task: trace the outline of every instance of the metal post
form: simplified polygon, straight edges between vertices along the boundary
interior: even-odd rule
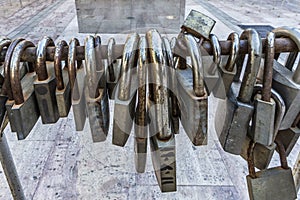
[[[7,116],[1,127],[0,144],[0,159],[6,178],[10,188],[11,192],[12,195],[15,200],[25,200],[25,196],[17,173],[13,158],[12,157],[6,138],[5,134],[3,134],[4,129],[8,123],[8,121]]]

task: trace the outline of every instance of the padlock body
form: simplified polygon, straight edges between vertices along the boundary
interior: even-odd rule
[[[286,151],[286,155],[288,156],[297,142],[298,139],[300,135],[300,129],[297,127],[291,127],[291,128],[284,130],[279,131],[276,137],[282,142],[284,146]]]
[[[300,85],[296,84],[292,79],[293,73],[283,66],[278,62],[274,60],[273,70],[274,68],[272,87],[280,94],[284,101],[286,106],[286,112],[284,117],[281,123],[279,130],[283,130],[287,129],[291,127],[298,114],[300,110]]]
[[[62,117],[67,117],[70,110],[71,104],[71,92],[70,87],[68,74],[67,70],[64,69],[63,71],[63,75],[64,85],[65,86],[64,89],[60,90],[59,91],[56,87],[56,97],[58,109],[59,116]]]
[[[291,169],[284,169],[280,167],[276,167],[256,172],[256,178],[252,178],[250,175],[246,176],[249,194],[251,200],[271,200],[296,199],[297,197],[296,191],[293,178]]]
[[[226,95],[229,91],[235,75],[236,75],[237,69],[236,70],[236,65],[234,65],[233,71],[228,71],[225,69],[225,65],[223,64],[221,65],[220,65],[218,69],[219,69],[220,77],[221,75],[224,87],[225,93]]]
[[[39,81],[37,78],[34,84],[35,93],[41,115],[41,117],[43,124],[56,123],[59,118],[59,116],[57,102],[55,92],[56,94],[56,80],[54,76],[49,76],[49,78],[43,81]]]
[[[14,104],[14,100],[7,100],[5,106],[6,104],[6,108],[8,115],[8,116],[10,123],[11,130],[12,132],[16,132],[17,130],[14,123],[12,123],[12,118],[11,111]]]
[[[110,117],[109,112],[109,108],[108,95],[105,89],[99,89],[99,96],[96,98],[90,98],[89,95],[88,88],[85,88],[86,101],[87,105],[87,113],[90,125],[90,127],[92,135],[93,142],[100,142],[105,141],[108,133],[109,127],[109,119]]]
[[[178,82],[178,92],[177,96],[179,105],[180,113],[180,119],[183,127],[189,138],[193,144],[197,146],[202,145],[207,145],[207,119],[208,113],[207,111],[208,107],[208,103],[207,94],[202,97],[195,96],[193,89],[193,79],[192,70],[188,68],[184,70],[177,70],[176,74]]]
[[[274,131],[275,117],[276,105],[275,101],[271,98],[270,102],[263,101],[260,94],[257,94],[254,98],[254,107],[255,107],[250,134],[250,137],[255,141],[253,142],[259,143],[263,145],[268,146],[272,144],[274,139]]]
[[[176,157],[175,138],[173,134],[170,139],[166,140],[159,140],[156,135],[155,135],[150,138],[151,155],[156,177],[162,192],[172,192],[177,190],[176,179]]]

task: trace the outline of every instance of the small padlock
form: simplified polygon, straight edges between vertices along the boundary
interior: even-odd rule
[[[104,69],[103,65],[99,66],[96,65],[102,64],[102,59],[97,62],[95,38],[93,36],[87,36],[85,42],[85,57],[86,79],[85,96],[87,107],[87,112],[91,130],[93,142],[101,142],[105,140],[107,136],[109,128],[109,107],[108,96],[106,88],[106,81],[101,79],[106,79],[105,69]],[[100,37],[98,36],[96,38],[100,42]]]
[[[77,131],[82,131],[84,127],[86,120],[87,115],[86,108],[86,104],[84,92],[85,84],[85,72],[82,63],[83,62],[76,59],[76,47],[81,45],[80,44],[78,38],[74,38],[70,41],[69,45],[68,60],[68,66],[69,78],[71,93],[71,100],[73,111],[76,130]]]
[[[137,64],[138,52],[139,35],[136,33],[128,35],[124,48],[122,62],[121,73],[122,75],[116,89],[114,113],[113,128],[113,139],[112,143],[119,146],[124,146],[126,143],[131,132],[132,127],[135,113],[136,99],[136,87],[133,82],[137,80],[132,77],[137,76],[133,74],[134,67],[136,69]]]
[[[250,133],[250,137],[254,142],[259,143],[265,146],[268,146],[272,144],[275,138],[274,132],[275,116],[276,102],[271,98],[271,94],[273,71],[273,65],[275,50],[274,45],[275,37],[274,33],[270,32],[267,34],[265,50],[266,48],[264,67],[263,85],[261,94],[256,94],[254,98],[254,111]]]
[[[281,124],[280,130],[284,130],[289,129],[300,111],[300,85],[299,87],[300,81],[300,65],[299,63],[297,69],[293,72],[286,68],[278,62],[274,61],[273,71],[274,70],[272,87],[280,93],[286,104],[286,113],[283,120]],[[274,32],[276,37],[287,37],[294,41],[298,48],[298,52],[300,49],[300,33],[294,29],[286,27],[276,28],[271,32]]]
[[[11,91],[13,92],[14,104],[11,109],[11,123],[14,123],[16,129],[17,135],[19,140],[26,138],[36,123],[40,115],[34,90],[33,83],[36,77],[36,73],[34,72],[27,73],[21,81],[19,73],[21,56],[27,47],[34,47],[33,43],[29,42],[30,41],[23,40],[16,46],[13,55],[11,59],[10,80],[11,84],[11,88],[15,88]]]
[[[109,96],[109,98],[113,100],[115,97],[115,88],[119,80],[120,76],[121,61],[120,59],[116,59],[114,53],[113,49],[115,44],[115,40],[114,38],[110,38],[108,42],[107,49],[107,57],[108,55],[107,62],[107,67],[108,71],[107,76],[107,88]]]
[[[148,118],[146,106],[147,102],[146,99],[147,85],[147,66],[148,62],[147,43],[145,36],[141,37],[140,36],[139,45],[138,72],[138,87],[137,106],[135,112],[135,121],[134,130],[135,136],[134,141],[135,163],[135,167],[137,172],[142,173],[145,171],[147,154],[148,129]]]
[[[35,93],[39,108],[41,116],[42,122],[43,124],[56,123],[59,118],[58,108],[55,94],[56,90],[56,80],[52,70],[47,71],[46,60],[46,52],[48,46],[55,46],[55,45],[52,39],[48,37],[45,37],[38,43],[36,55],[37,57],[36,70],[37,78],[34,83]]]
[[[179,105],[181,122],[184,129],[192,143],[197,146],[200,145],[207,145],[207,123],[208,95],[204,86],[203,75],[201,72],[203,69],[201,53],[197,43],[193,37],[189,35],[185,35],[181,40],[187,48],[188,52],[191,57],[192,63],[192,69],[188,68],[183,70],[179,69],[176,70],[176,74],[178,82],[178,94],[177,94]]]
[[[150,122],[149,129],[151,153],[152,161],[158,183],[162,192],[171,192],[176,191],[176,160],[175,137],[172,131],[170,119],[169,98],[168,85],[169,75],[167,66],[165,65],[166,61],[163,53],[164,45],[163,41],[157,30],[153,29],[147,32],[146,35],[149,51],[149,56],[150,64],[147,71],[152,74],[153,79],[148,81],[153,83],[153,90],[148,92],[154,92],[150,95],[154,98],[152,102],[153,106],[149,108],[149,112]]]
[[[262,51],[262,46],[261,39],[258,33],[253,29],[247,29],[241,34],[240,39],[248,39],[248,56],[247,65],[244,73],[244,77],[242,82],[233,82],[227,98],[225,101],[225,107],[216,109],[222,112],[223,109],[226,113],[217,114],[215,118],[215,124],[217,133],[219,137],[219,140],[224,150],[227,152],[238,155],[241,153],[242,146],[246,136],[248,128],[254,109],[251,103],[251,99],[256,78],[260,64]],[[222,128],[218,128],[219,125]]]
[[[67,60],[66,58],[63,62],[62,57],[65,47],[69,47],[68,46],[65,40],[60,40],[56,46],[54,58],[54,63],[55,77],[57,82],[56,85],[56,91],[55,91],[58,109],[59,115],[61,117],[67,117],[71,106],[71,93],[69,80],[68,73],[68,65]],[[63,64],[64,61],[64,66]]]
[[[281,164],[281,166],[267,169],[256,172],[255,171],[253,160],[254,158],[253,151],[253,147],[256,143],[251,143],[249,148],[248,155],[248,161],[249,175],[246,177],[247,181],[249,196],[251,200],[278,200],[287,199],[291,200],[297,198],[297,195],[292,174],[292,170],[288,166],[284,147],[280,141],[275,140],[279,153]]]

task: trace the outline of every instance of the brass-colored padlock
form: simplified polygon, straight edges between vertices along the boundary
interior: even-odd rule
[[[36,77],[36,72],[31,72],[27,73],[21,81],[19,73],[21,56],[27,47],[34,47],[34,44],[28,41],[23,40],[16,46],[11,60],[10,79],[11,84],[11,88],[15,88],[11,91],[13,92],[14,104],[11,109],[11,123],[14,123],[17,133],[18,139],[25,139],[28,135],[36,123],[40,115],[34,90],[33,83]]]
[[[56,123],[59,118],[58,108],[55,94],[56,90],[56,80],[52,70],[47,71],[46,60],[46,50],[48,46],[55,46],[53,40],[48,37],[44,37],[38,44],[36,53],[37,57],[37,63],[36,70],[37,78],[34,83],[35,94],[37,99],[42,121],[45,124]]]
[[[84,92],[85,84],[85,74],[84,69],[82,63],[82,61],[76,60],[76,47],[81,45],[80,44],[77,38],[73,38],[70,42],[69,44],[68,61],[69,78],[71,91],[71,100],[75,123],[76,131],[82,131],[84,127],[86,120],[87,115],[86,108],[86,104]]]
[[[68,66],[67,59],[63,60],[62,59],[63,52],[65,47],[69,47],[68,46],[65,40],[60,40],[56,46],[54,58],[54,63],[55,77],[57,82],[56,87],[56,92],[55,90],[59,116],[62,117],[67,117],[71,106],[71,93],[69,80],[68,73]],[[64,61],[64,66],[63,64]]]
[[[251,143],[249,148],[248,155],[248,161],[249,175],[246,177],[247,181],[249,196],[251,200],[277,200],[288,199],[292,200],[297,198],[297,195],[291,170],[288,166],[284,147],[280,141],[275,140],[277,147],[279,151],[281,166],[267,169],[256,172],[255,171],[253,160],[253,147],[256,143]]]
[[[90,125],[92,136],[93,142],[100,142],[106,140],[108,132],[109,126],[109,107],[108,96],[106,88],[106,80],[105,82],[106,77],[105,70],[102,64],[102,60],[97,57],[96,52],[96,44],[95,40],[101,41],[99,35],[95,38],[92,36],[87,36],[85,42],[85,57],[86,79],[85,96],[87,107],[87,113]]]
[[[122,75],[116,89],[114,113],[113,130],[113,140],[112,142],[114,145],[123,146],[125,145],[131,132],[135,113],[136,99],[136,87],[134,82],[136,79],[131,78],[137,75],[132,74],[135,67],[135,70],[137,65],[139,36],[136,32],[128,36],[124,48],[122,62],[121,73]]]

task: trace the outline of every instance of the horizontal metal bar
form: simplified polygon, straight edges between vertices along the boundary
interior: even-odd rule
[[[279,38],[275,40],[275,53],[288,52],[292,52],[297,51],[297,47],[295,43],[291,40],[287,38]],[[22,57],[21,61],[34,62],[36,58],[36,47],[31,47],[26,49]],[[228,55],[230,52],[231,45],[231,41],[220,41],[220,43],[222,50],[222,55]],[[123,52],[124,44],[116,44],[113,48],[113,53],[114,51],[115,58],[121,58]],[[46,56],[48,61],[53,61],[54,57],[55,49],[55,47],[47,47],[47,52]],[[246,54],[248,50],[247,51],[248,46],[246,40],[241,40],[240,43],[240,54]],[[77,48],[77,56],[76,56],[78,60],[84,60],[84,46],[80,46],[78,47]],[[202,46],[208,53],[208,54],[212,55],[212,47],[210,42],[208,41],[204,41],[202,45]],[[102,58],[105,59],[107,58],[107,45],[102,45],[101,48]],[[0,62],[4,61],[6,50],[4,49],[0,54]],[[63,53],[63,59],[66,59],[68,54],[68,49],[66,46]],[[262,39],[262,41],[263,47],[265,43],[266,39]],[[265,52],[265,48],[264,47],[263,52]]]

